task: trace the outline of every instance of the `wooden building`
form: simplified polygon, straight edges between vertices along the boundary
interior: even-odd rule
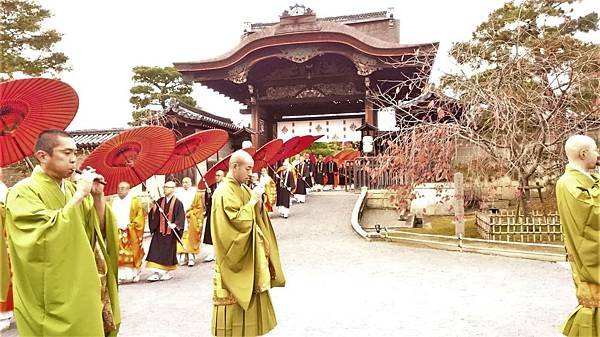
[[[400,43],[399,21],[388,11],[320,18],[309,8],[295,5],[281,14],[279,22],[250,24],[244,32],[240,43],[224,55],[202,61],[173,63],[186,79],[197,82],[247,106],[242,112],[251,115],[252,142],[257,147],[274,138],[285,138],[282,132],[291,128],[285,123],[346,119],[355,125],[353,130],[366,123],[377,128],[377,112],[372,99],[377,92],[396,90],[397,97],[414,98],[420,95],[428,77],[437,51],[438,43],[404,45]],[[416,83],[398,86],[398,83],[408,83],[417,76],[422,79]],[[310,132],[315,135],[325,133],[314,128]]]

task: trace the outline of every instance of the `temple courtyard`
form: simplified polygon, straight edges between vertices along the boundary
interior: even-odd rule
[[[385,242],[367,242],[354,233],[350,225],[350,214],[358,195],[344,192],[322,192],[308,196],[306,204],[293,204],[290,219],[273,217],[287,283],[286,287],[271,290],[271,296],[277,313],[278,327],[268,335],[277,337],[336,336],[560,336],[559,326],[576,304],[570,272],[564,264],[408,247]],[[203,263],[193,267],[180,267],[171,281],[153,283],[143,282],[120,286],[122,315],[121,336],[210,336],[213,263]],[[2,336],[17,336],[14,327]]]

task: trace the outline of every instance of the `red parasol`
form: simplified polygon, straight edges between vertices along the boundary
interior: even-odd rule
[[[309,148],[312,143],[317,139],[321,137],[322,136],[318,136],[318,138],[314,138],[316,137],[311,135],[307,135],[305,136],[301,136],[299,141],[297,145],[288,155],[288,157],[290,157],[300,153],[305,150]]]
[[[353,152],[346,156],[345,156],[343,160],[346,161],[352,161],[359,157],[360,155],[360,151],[358,150],[353,150]]]
[[[300,136],[294,136],[286,141],[277,153],[276,155],[271,158],[268,162],[269,165],[275,164],[277,161],[285,159],[290,157],[289,152],[290,154],[298,144],[300,140]]]
[[[41,132],[48,129],[59,129],[64,130],[71,122],[77,111],[79,103],[78,97],[74,89],[67,84],[57,80],[41,78],[14,80],[0,83],[0,167],[9,165],[22,159],[32,154],[36,139]]]
[[[355,151],[352,149],[345,149],[347,150],[342,150],[333,156],[333,160],[339,165],[344,161],[347,156],[352,155],[352,153]]]
[[[162,168],[158,170],[155,174],[164,175],[179,172],[188,168],[192,167],[208,158],[222,148],[224,144],[228,141],[229,137],[226,131],[218,129],[211,129],[197,132],[182,139],[176,142],[173,153]]]
[[[283,141],[280,139],[274,139],[269,142],[265,144],[260,148],[256,152],[253,157],[254,161],[254,166],[253,171],[257,172],[264,167],[268,166],[268,161],[272,158],[277,154],[279,150],[283,148]]]
[[[141,183],[157,172],[172,155],[175,144],[175,135],[169,129],[159,126],[147,126],[127,130],[114,137],[98,146],[84,161],[80,166],[84,168],[88,166],[95,168],[97,172],[105,177],[106,183],[104,190],[106,195],[115,194],[119,183],[126,180],[132,187]]]
[[[198,187],[200,189],[206,189],[206,187],[212,185],[216,183],[215,175],[217,170],[221,170],[226,173],[229,168],[229,162],[231,155],[230,154],[214,165],[205,173],[203,177],[204,179],[199,182]],[[251,155],[253,155],[256,153],[256,149],[252,147],[242,149],[247,152]]]

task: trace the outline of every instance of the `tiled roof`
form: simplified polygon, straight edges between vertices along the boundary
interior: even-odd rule
[[[186,104],[173,99],[168,102],[164,113],[175,115],[187,120],[201,123],[209,127],[219,128],[231,132],[238,132],[241,128],[233,123],[230,119],[211,114],[198,108],[192,107]]]
[[[374,21],[387,19],[391,18],[390,12],[386,11],[380,11],[374,12],[339,16],[318,18],[319,21],[327,21],[341,23],[345,24],[349,24],[368,21]],[[272,22],[270,23],[252,23],[250,26],[251,31],[254,31],[278,24],[280,22]]]
[[[110,129],[94,129],[78,130],[68,131],[74,140],[76,144],[79,148],[86,148],[95,147],[117,135],[121,132],[125,130],[124,128],[112,128]]]

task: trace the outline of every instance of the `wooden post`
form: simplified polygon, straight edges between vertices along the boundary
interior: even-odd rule
[[[455,220],[454,218],[455,226],[455,235],[460,238],[464,237],[465,231],[464,206],[464,188],[463,184],[464,180],[462,173],[454,173],[455,198],[455,203],[454,207],[455,211]]]

